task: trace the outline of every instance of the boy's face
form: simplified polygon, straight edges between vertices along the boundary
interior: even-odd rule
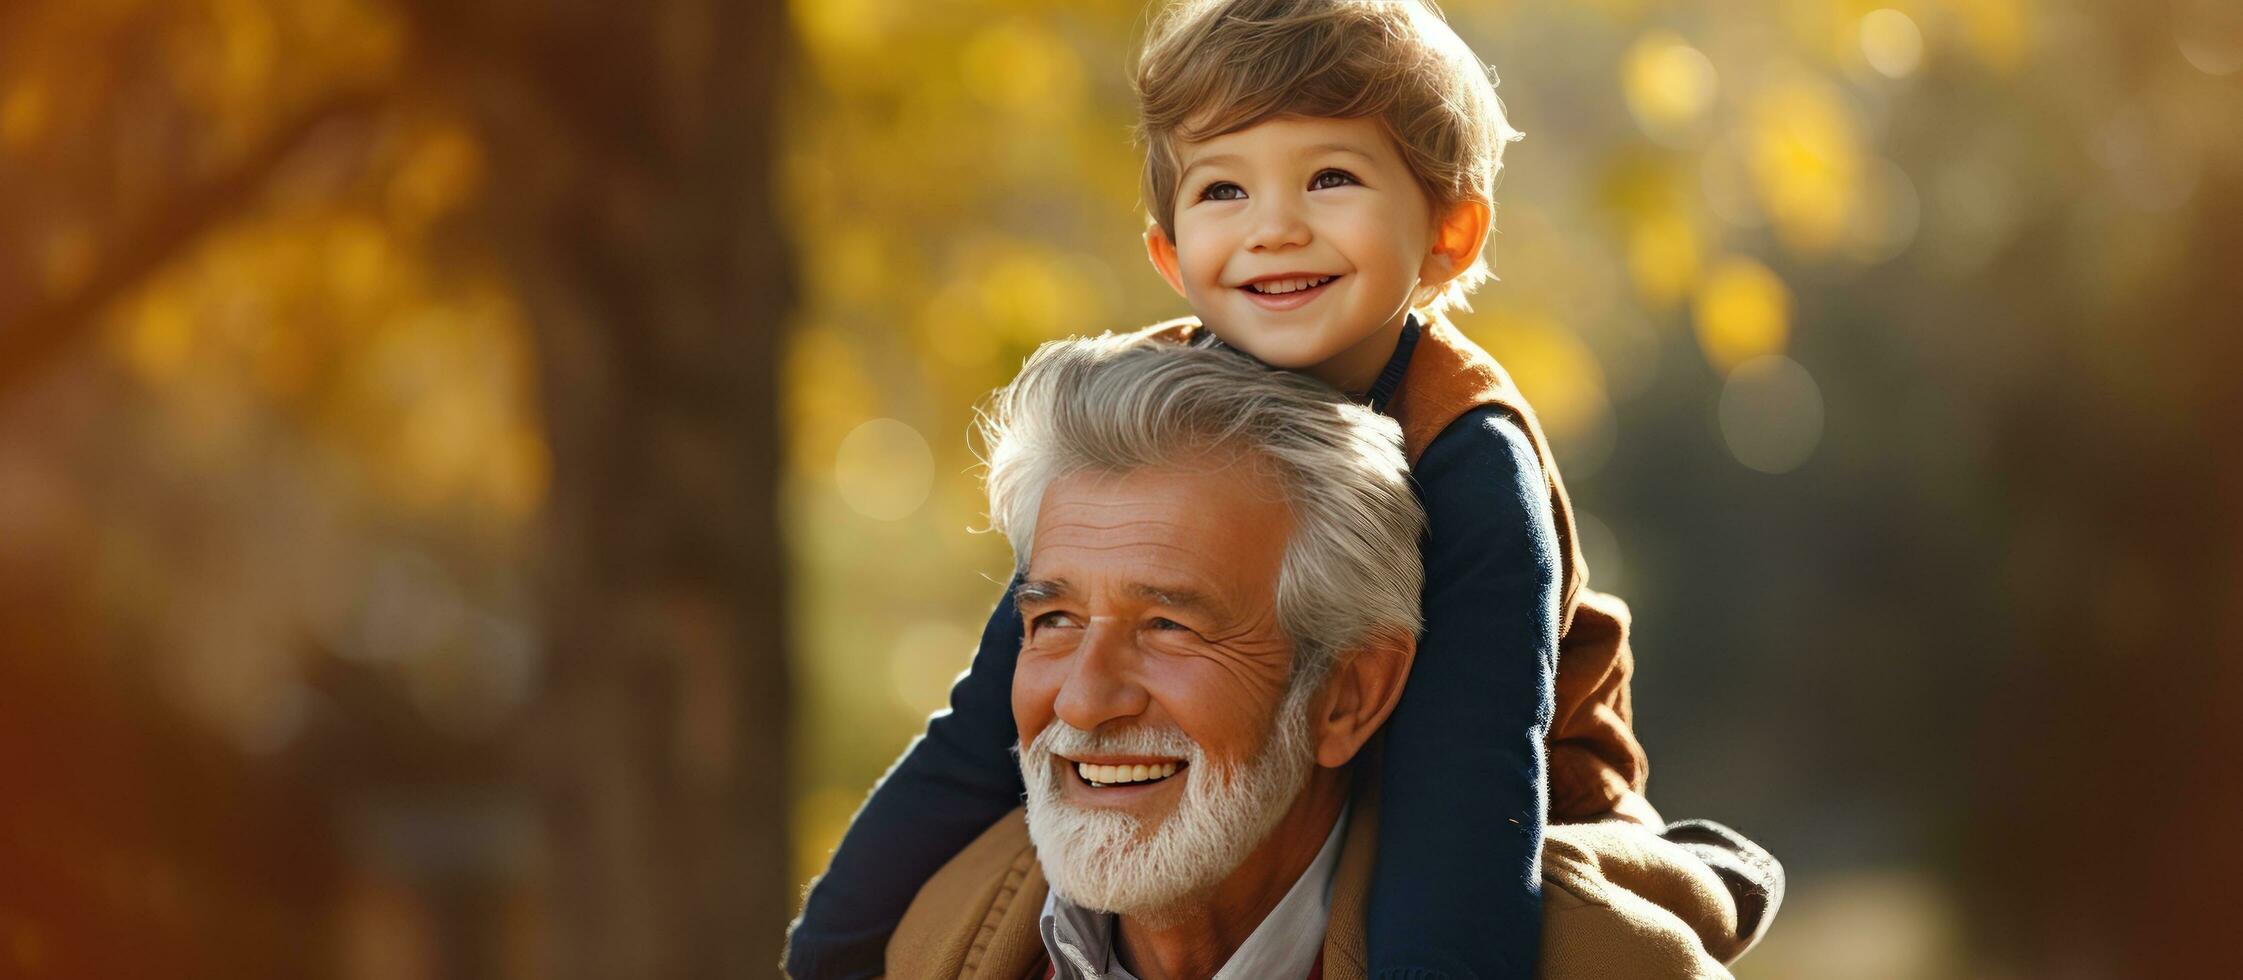
[[[1276,367],[1303,371],[1348,390],[1366,388],[1386,359],[1420,282],[1442,282],[1454,273],[1458,256],[1442,248],[1428,197],[1410,172],[1393,140],[1376,119],[1279,117],[1234,133],[1177,145],[1180,170],[1171,244],[1156,227],[1147,240],[1154,264],[1206,325],[1227,342]]]

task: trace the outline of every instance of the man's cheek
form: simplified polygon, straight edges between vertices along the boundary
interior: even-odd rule
[[[1056,675],[1048,665],[1024,658],[1016,667],[1012,695],[1012,710],[1023,745],[1030,742],[1048,726],[1052,718],[1056,687],[1051,681]]]

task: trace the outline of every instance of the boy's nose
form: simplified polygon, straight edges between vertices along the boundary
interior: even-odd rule
[[[1257,251],[1306,245],[1311,237],[1311,231],[1299,208],[1290,202],[1279,200],[1260,205],[1254,213],[1253,224],[1246,245],[1248,249]]]

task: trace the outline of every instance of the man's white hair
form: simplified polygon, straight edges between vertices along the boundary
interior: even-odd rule
[[[1319,685],[1343,653],[1383,637],[1415,636],[1421,625],[1423,511],[1412,490],[1397,424],[1309,377],[1268,368],[1233,350],[1181,345],[1140,334],[1049,341],[1032,354],[1016,379],[996,394],[980,419],[991,521],[1010,540],[1017,574],[1026,570],[1044,492],[1057,480],[1081,471],[1120,474],[1220,457],[1248,459],[1268,466],[1281,488],[1295,524],[1281,564],[1276,597],[1278,624],[1294,646],[1293,672]]]

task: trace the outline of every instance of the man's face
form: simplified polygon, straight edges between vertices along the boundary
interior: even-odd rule
[[[1434,225],[1430,201],[1409,170],[1395,142],[1376,120],[1280,117],[1234,133],[1177,145],[1180,173],[1173,218],[1178,284],[1194,312],[1225,341],[1274,366],[1299,370],[1340,360],[1402,321],[1417,285],[1428,275]]]
[[[1115,911],[1142,911],[1227,875],[1285,814],[1314,763],[1302,697],[1287,698],[1293,647],[1277,626],[1275,585],[1293,522],[1276,481],[1250,460],[1212,461],[1120,475],[1083,473],[1053,483],[1041,504],[1019,606],[1027,631],[1012,690],[1032,831],[1055,887],[1079,904]]]

